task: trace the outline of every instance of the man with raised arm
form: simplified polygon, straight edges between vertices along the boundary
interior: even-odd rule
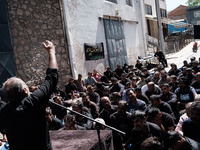
[[[57,70],[58,68],[55,53],[55,48],[52,42],[47,41],[42,43],[43,47],[48,54],[49,58],[49,64],[48,68],[46,72],[46,77],[44,83],[36,90],[32,93],[30,93],[29,89],[25,82],[20,79],[16,77],[9,78],[3,85],[2,90],[4,95],[8,101],[8,103],[0,112],[0,129],[5,130],[10,148],[10,150],[34,150],[38,149],[43,150],[50,150],[52,149],[50,141],[49,134],[45,117],[45,108],[49,100],[50,96],[52,92],[56,87],[58,80],[58,75]]]

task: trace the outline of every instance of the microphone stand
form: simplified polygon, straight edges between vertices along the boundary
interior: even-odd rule
[[[49,102],[53,104],[63,108],[69,111],[81,116],[90,120],[94,122],[96,122],[97,130],[97,131],[99,142],[100,149],[101,149],[101,145],[100,132],[100,125],[102,125],[112,130],[113,131],[114,131],[121,134],[125,135],[126,133],[115,128],[105,124],[102,124],[101,122],[94,120],[94,119],[84,115],[80,113],[70,109],[60,104],[56,103],[55,103],[53,99],[49,99]]]

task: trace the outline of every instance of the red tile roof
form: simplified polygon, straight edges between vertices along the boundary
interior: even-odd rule
[[[181,5],[179,6],[170,12],[168,14],[168,18],[171,18],[175,16],[179,16],[186,15],[186,10],[187,6]]]

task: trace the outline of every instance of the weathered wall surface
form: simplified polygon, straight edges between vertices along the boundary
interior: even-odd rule
[[[40,83],[44,80],[46,69],[48,65],[48,58],[47,54],[43,50],[40,43],[47,39],[51,41],[55,44],[56,48],[56,52],[59,68],[59,87],[63,88],[66,82],[68,77],[71,76],[71,72],[69,56],[68,54],[66,40],[64,37],[64,33],[63,29],[62,18],[60,7],[59,0],[30,0],[7,0],[7,6],[10,29],[15,61],[17,70],[17,76],[21,78],[26,81],[31,81],[31,85]]]

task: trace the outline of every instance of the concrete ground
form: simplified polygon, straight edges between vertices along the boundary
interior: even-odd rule
[[[192,48],[194,43],[195,42],[192,42],[189,44],[181,50],[175,53],[173,53],[166,55],[166,58],[168,62],[168,68],[165,68],[167,72],[171,67],[170,68],[170,64],[175,63],[177,66],[179,68],[183,66],[183,61],[186,60],[187,60],[189,64],[190,60],[190,58],[194,56],[195,58],[196,56],[196,60],[199,60],[200,56],[200,46],[197,51],[198,52],[193,52]],[[198,42],[198,45],[200,45],[200,42]]]

